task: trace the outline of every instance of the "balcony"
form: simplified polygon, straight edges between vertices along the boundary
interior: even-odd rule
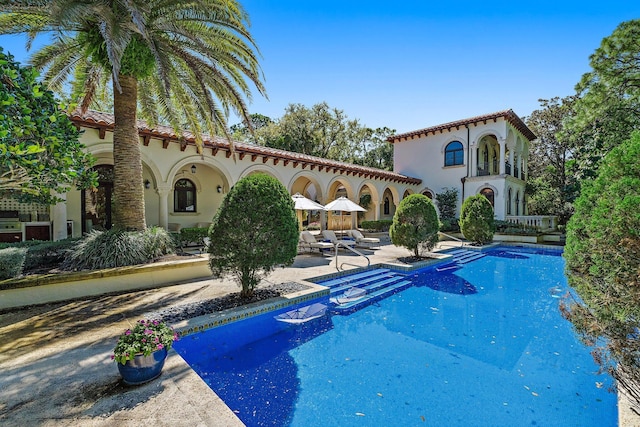
[[[531,226],[535,226],[542,232],[555,231],[557,228],[558,216],[517,216],[507,215],[505,219],[509,222]]]

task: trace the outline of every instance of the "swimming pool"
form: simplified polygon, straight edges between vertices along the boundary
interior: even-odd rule
[[[175,343],[176,350],[238,416],[247,426],[405,426],[422,425],[455,426],[569,425],[584,426],[617,426],[616,395],[606,390],[613,384],[609,376],[599,374],[588,350],[577,341],[568,322],[562,319],[558,310],[558,294],[568,287],[563,274],[564,262],[558,251],[536,252],[524,249],[502,248],[457,269],[438,271],[433,267],[409,274],[414,286],[347,315],[328,315],[301,325],[284,327],[273,319],[275,312],[187,336]]]

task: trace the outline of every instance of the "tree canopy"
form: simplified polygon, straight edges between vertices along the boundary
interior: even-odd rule
[[[640,161],[640,132],[636,132],[630,139],[612,150],[604,159],[595,180],[585,182],[580,195],[575,204],[575,212],[568,224],[567,231],[567,240],[564,252],[569,283],[576,292],[578,298],[565,301],[563,311],[585,343],[596,348],[593,354],[596,360],[613,374],[628,390],[635,391],[635,400],[640,403],[640,388],[629,384],[640,381],[640,349],[638,345],[640,320]],[[620,375],[623,371],[628,375]]]
[[[254,135],[245,124],[231,126],[234,136],[244,141],[274,148],[340,161],[388,170],[393,170],[393,146],[385,140],[396,131],[385,127],[374,129],[361,125],[357,119],[351,119],[341,110],[329,106],[325,101],[309,108],[301,104],[290,104],[282,117],[276,120],[259,114],[251,115],[251,124],[255,131]]]
[[[574,147],[569,137],[559,137],[564,129],[564,123],[574,115],[573,106],[578,96],[569,96],[564,98],[540,99],[541,109],[533,111],[526,121],[528,127],[537,135],[537,139],[532,143],[529,152],[528,172],[531,178],[527,184],[528,202],[528,212],[533,215],[558,215],[560,224],[565,224],[573,211],[573,202],[577,196],[578,188],[576,177],[576,165],[573,156]]]
[[[620,24],[611,35],[603,39],[600,46],[590,57],[591,71],[583,75],[576,88],[579,97],[573,105],[575,113],[568,117],[562,136],[572,142],[575,149],[575,155],[580,177],[591,178],[595,176],[599,162],[611,149],[627,139],[634,130],[640,129],[640,59],[640,20],[631,20]]]
[[[54,33],[51,44],[42,47],[29,59],[33,65],[44,72],[44,80],[51,89],[61,90],[70,80],[73,98],[78,98],[82,110],[89,108],[95,96],[111,83],[113,88],[114,108],[114,222],[117,226],[138,230],[145,228],[144,197],[137,120],[138,107],[151,126],[162,119],[172,125],[179,135],[186,126],[193,133],[198,144],[202,145],[202,132],[228,134],[227,119],[230,108],[246,121],[250,121],[245,101],[251,98],[250,81],[261,94],[264,90],[258,59],[257,47],[248,30],[248,15],[237,1],[202,0],[197,2],[187,2],[175,0],[89,0],[82,2],[71,0],[53,0],[45,2],[7,2],[0,4],[0,34],[27,34],[30,42],[39,34]]]
[[[16,197],[21,199],[50,203],[56,202],[55,193],[66,193],[73,184],[84,186],[95,184],[93,175],[89,171],[93,161],[92,157],[83,151],[84,146],[78,142],[79,132],[71,122],[65,112],[59,105],[52,92],[45,89],[37,80],[38,72],[31,67],[23,67],[0,48],[0,195],[6,197]]]

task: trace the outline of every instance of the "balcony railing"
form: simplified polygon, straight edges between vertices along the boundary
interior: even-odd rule
[[[556,216],[515,216],[507,215],[505,219],[509,222],[531,226],[535,226],[541,231],[554,231],[557,229],[558,217]]]

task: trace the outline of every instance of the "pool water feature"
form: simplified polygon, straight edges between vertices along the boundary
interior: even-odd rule
[[[345,315],[331,314],[298,326],[286,327],[273,319],[275,312],[187,336],[175,343],[176,350],[242,420],[247,426],[392,426],[434,425],[441,426],[573,425],[586,426],[617,426],[616,394],[608,392],[613,380],[606,375],[600,375],[588,351],[575,337],[568,322],[560,317],[557,296],[568,289],[559,252],[535,252],[510,248],[486,252],[487,256],[457,268],[437,272],[434,266],[408,275],[413,285]]]

